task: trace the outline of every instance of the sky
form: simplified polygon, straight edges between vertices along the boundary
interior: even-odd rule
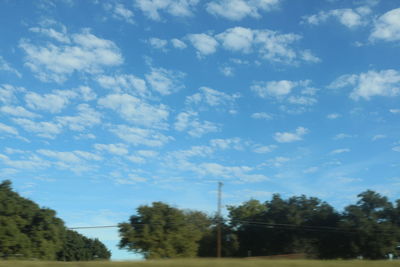
[[[223,205],[237,205],[252,198],[266,201],[276,192],[285,198],[303,194],[320,198],[340,210],[358,200],[356,195],[370,188],[394,200],[400,198],[400,2],[396,0],[140,0],[113,1],[41,0],[36,1],[0,0],[0,180],[10,179],[16,191],[43,206],[54,209],[68,227],[114,225],[128,220],[139,205],[149,205],[154,201],[162,201],[179,208],[200,210],[212,214],[216,211],[217,181],[223,182]],[[113,259],[135,259],[140,256],[116,248],[119,238],[116,228],[79,230],[83,234],[101,239],[113,253]]]

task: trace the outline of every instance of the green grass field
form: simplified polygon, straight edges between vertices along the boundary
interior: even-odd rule
[[[150,261],[128,262],[72,262],[68,263],[60,262],[21,261],[0,261],[0,267],[59,267],[139,267],[210,267],[214,266],[219,267],[299,267],[368,267],[400,267],[400,261],[334,261],[300,260],[261,260],[231,259],[224,259],[220,260],[214,259],[189,259],[185,260],[166,260]]]

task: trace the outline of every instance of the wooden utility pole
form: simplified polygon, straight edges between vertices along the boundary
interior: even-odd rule
[[[221,204],[222,186],[222,182],[218,182],[218,199],[217,224],[217,258],[221,258],[221,247],[222,249],[221,240],[221,225],[222,221],[221,212]]]

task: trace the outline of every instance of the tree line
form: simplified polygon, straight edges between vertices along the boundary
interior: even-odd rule
[[[11,182],[7,180],[0,183],[0,259],[33,259],[48,260],[71,261],[84,261],[100,259],[109,259],[111,254],[104,245],[97,239],[91,239],[84,236],[75,231],[67,229],[63,221],[57,217],[55,211],[47,208],[42,208],[32,201],[22,197],[17,193],[12,190]]]
[[[211,216],[199,211],[183,210],[161,202],[155,202],[150,205],[144,205],[137,208],[137,214],[131,216],[128,222],[119,223],[119,231],[121,239],[118,247],[143,254],[146,259],[187,257],[216,257],[216,241],[217,223],[222,226],[222,256],[230,257],[262,256],[299,253],[305,254],[308,258],[331,259],[349,259],[359,257],[367,259],[382,259],[391,254],[396,256],[400,238],[400,200],[391,203],[388,198],[373,191],[368,190],[359,194],[357,203],[346,206],[342,212],[336,210],[329,204],[314,197],[296,196],[285,199],[278,194],[273,195],[271,200],[263,202],[253,199],[236,206],[228,206],[228,215],[226,219]]]

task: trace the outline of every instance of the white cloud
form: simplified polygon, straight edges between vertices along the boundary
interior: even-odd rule
[[[107,13],[111,13],[112,17],[118,20],[121,20],[131,24],[135,23],[134,22],[133,18],[134,16],[133,12],[120,3],[110,4],[112,3],[105,3],[104,6],[105,10],[109,12]]]
[[[60,125],[50,122],[38,122],[23,118],[16,118],[12,120],[22,127],[25,131],[34,133],[41,137],[53,139],[56,135],[60,134],[62,129]]]
[[[105,151],[111,154],[122,156],[123,155],[127,155],[129,151],[128,150],[127,145],[120,143],[116,143],[118,144],[94,144],[94,148],[97,150],[101,151]]]
[[[292,104],[302,105],[309,106],[313,105],[317,103],[317,99],[312,97],[300,96],[291,96],[288,98],[288,102]]]
[[[128,94],[111,94],[99,99],[98,104],[103,107],[111,109],[117,112],[126,120],[141,126],[164,128],[166,127],[166,120],[168,119],[169,113],[167,106],[161,104],[157,105],[153,105],[149,104],[138,98]]]
[[[390,69],[388,70],[383,70],[379,72],[375,71],[370,71],[356,75],[343,75],[336,79],[329,87],[332,88],[353,87],[350,97],[355,100],[359,100],[361,98],[368,100],[372,97],[377,96],[384,96],[391,97],[396,96],[400,94],[400,73],[395,70]]]
[[[58,113],[68,105],[71,99],[77,97],[77,95],[75,92],[68,90],[60,91],[62,90],[56,90],[51,94],[47,94],[41,95],[34,92],[30,92],[25,95],[25,101],[28,107],[32,109],[48,111],[52,113]]]
[[[4,134],[4,133],[18,136],[18,132],[14,127],[10,126],[7,125],[0,122],[0,132]]]
[[[61,125],[67,127],[71,130],[76,131],[84,131],[85,129],[101,123],[101,119],[102,115],[87,104],[81,104],[77,106],[78,115],[74,116],[60,116],[56,117],[56,121]]]
[[[395,9],[391,10],[381,16],[375,21],[373,30],[370,36],[370,40],[399,41],[400,39],[400,7]]]
[[[400,109],[390,109],[389,112],[395,114],[400,114]]]
[[[15,94],[21,92],[25,92],[26,90],[25,88],[21,87],[16,87],[9,84],[3,84],[1,85],[0,86],[0,102],[5,103],[3,104],[8,104],[16,102],[18,98],[17,98]]]
[[[101,75],[96,78],[96,81],[104,88],[111,89],[115,92],[119,93],[123,92],[143,97],[148,97],[150,94],[146,84],[146,81],[133,75],[122,74],[120,75],[111,76],[105,75]]]
[[[330,152],[330,154],[334,155],[335,154],[340,154],[350,152],[350,149],[346,148],[342,148],[344,149],[337,149]]]
[[[135,4],[137,8],[138,8],[149,18],[157,21],[161,20],[160,11],[163,11],[173,16],[180,17],[187,17],[192,16],[193,12],[193,8],[198,4],[199,0],[135,0]]]
[[[144,75],[151,88],[162,95],[168,95],[177,92],[185,87],[182,81],[185,76],[185,73],[179,71],[175,71],[169,70],[162,68],[151,68],[151,73]]]
[[[400,152],[400,146],[396,146],[391,149],[396,152]]]
[[[130,185],[140,183],[147,182],[148,180],[149,179],[136,175],[138,174],[129,174],[128,177],[119,178],[115,178],[115,182],[118,184],[126,184]]]
[[[233,107],[235,104],[236,99],[240,97],[240,94],[236,93],[231,95],[211,88],[205,87],[200,87],[199,90],[200,92],[190,96],[187,96],[185,103],[190,106],[196,105],[204,108],[210,106],[218,109],[222,109],[227,106],[232,111]]]
[[[14,74],[20,78],[22,77],[21,73],[12,67],[10,65],[1,55],[0,57],[0,71],[10,72]]]
[[[177,131],[187,131],[188,134],[193,137],[200,137],[205,134],[213,132],[217,132],[220,131],[220,126],[217,124],[207,121],[200,121],[198,117],[198,113],[189,111],[187,112],[182,112],[177,115],[176,120],[174,126]]]
[[[131,144],[136,146],[143,145],[153,147],[158,147],[162,146],[168,142],[173,138],[168,136],[167,136],[158,132],[154,130],[134,127],[130,127],[125,125],[117,125],[109,130],[116,135],[121,139]]]
[[[227,77],[235,76],[234,75],[234,70],[233,68],[228,66],[223,66],[225,67],[220,67],[219,69],[222,74]]]
[[[336,119],[340,117],[341,117],[341,115],[337,113],[330,113],[332,114],[328,114],[327,117],[329,119],[334,120],[332,119]]]
[[[259,119],[272,120],[273,118],[274,117],[270,114],[265,112],[261,112],[259,113],[253,113],[251,116],[251,118],[255,119]]]
[[[221,150],[232,149],[239,150],[243,150],[244,146],[244,145],[241,139],[236,137],[237,138],[219,139],[214,139],[210,140],[210,143],[211,147],[221,149]]]
[[[284,96],[290,94],[293,88],[297,86],[297,83],[295,82],[290,81],[286,80],[281,80],[281,81],[259,82],[257,82],[251,86],[251,90],[252,90],[257,93],[257,95],[263,98],[265,98],[269,96],[278,97]]]
[[[12,166],[13,168],[22,169],[37,169],[47,167],[49,166],[49,163],[47,162],[35,155],[32,155],[24,156],[24,158],[17,160],[13,160],[8,157],[8,156],[1,154],[0,155],[0,160],[4,162],[5,165]]]
[[[261,17],[260,13],[261,11],[266,12],[272,9],[277,7],[281,0],[214,0],[206,4],[206,9],[211,15],[222,17],[227,19],[236,21],[241,20],[248,16],[250,17],[257,18]]]
[[[171,40],[171,42],[174,48],[181,49],[185,49],[187,46],[184,42],[178,39],[175,38]]]
[[[341,24],[349,28],[354,28],[365,25],[367,24],[367,20],[366,16],[372,12],[370,8],[366,6],[362,7],[355,9],[351,9],[347,8],[341,9],[337,9],[326,11],[320,11],[319,13],[312,15],[303,17],[303,21],[309,24],[318,25],[322,23],[327,21],[328,19],[333,18],[337,19]]]
[[[158,49],[165,50],[166,47],[168,43],[168,41],[163,39],[155,38],[150,38],[148,41],[149,44],[154,48]]]
[[[36,152],[49,158],[55,159],[56,161],[51,163],[62,169],[67,169],[77,173],[79,173],[83,171],[87,171],[91,169],[91,166],[89,166],[88,161],[100,161],[104,158],[96,154],[90,152],[78,150],[72,151],[57,151],[44,149],[40,149]]]
[[[336,135],[332,138],[335,140],[339,140],[348,138],[352,138],[355,136],[343,133],[340,133]]]
[[[290,161],[292,159],[285,157],[279,156],[272,159],[267,160],[265,164],[263,165],[276,167],[278,168],[283,166],[284,164],[285,163]]]
[[[81,98],[85,101],[90,101],[96,99],[97,97],[96,93],[89,87],[87,86],[79,86],[79,87],[74,90],[81,96]]]
[[[387,136],[383,134],[377,134],[379,135],[375,135],[372,137],[372,141],[375,141],[381,139],[385,139]]]
[[[304,170],[303,169],[303,173],[308,174],[317,172],[319,169],[318,167],[311,167],[309,168],[308,168]]]
[[[38,117],[38,115],[27,110],[23,107],[19,106],[4,106],[0,107],[0,112],[10,115],[10,116],[21,117],[33,118]]]
[[[209,33],[195,34],[189,34],[187,37],[197,51],[198,58],[215,53],[219,44],[223,48],[234,53],[243,53],[247,54],[251,52],[256,53],[262,58],[268,61],[291,65],[297,65],[301,62],[306,62],[315,63],[320,62],[319,58],[312,54],[310,50],[303,50],[294,48],[294,43],[300,40],[303,36],[293,33],[283,34],[279,32],[267,29],[253,29],[241,27],[235,27],[227,29],[221,33],[213,35]]]
[[[201,33],[203,34],[191,34],[187,36],[187,37],[197,51],[198,58],[199,57],[200,57],[212,54],[216,52],[218,46],[218,42],[211,36],[207,34]]]
[[[251,89],[253,91],[260,97],[263,98],[273,97],[280,101],[286,101],[290,104],[300,105],[305,106],[312,106],[318,102],[316,98],[309,96],[310,95],[314,95],[316,90],[315,88],[309,87],[311,81],[307,80],[301,81],[297,81],[282,80],[278,81],[274,81],[262,82],[264,81],[253,82]],[[295,88],[303,88],[300,92],[301,95],[293,95],[292,92]]]
[[[231,51],[240,51],[246,53],[251,52],[254,40],[254,36],[256,32],[250,29],[242,27],[234,27],[227,30],[215,36],[217,40],[219,40],[224,48]]]
[[[302,127],[297,127],[299,128],[296,128],[295,132],[279,132],[275,133],[274,138],[277,142],[283,143],[287,143],[291,142],[298,141],[302,140],[302,137],[310,131],[306,128]]]
[[[66,80],[68,76],[76,72],[93,74],[101,72],[106,67],[119,65],[124,61],[117,46],[112,41],[100,38],[90,33],[89,29],[84,29],[81,34],[73,34],[69,36],[65,35],[66,40],[61,44],[48,43],[44,46],[36,45],[26,39],[21,39],[19,46],[26,52],[25,65],[33,71],[40,80],[45,81],[54,81],[60,83]]]
[[[253,152],[260,154],[270,153],[271,152],[277,148],[277,146],[275,145],[270,145],[266,146],[258,146],[253,149]]]

